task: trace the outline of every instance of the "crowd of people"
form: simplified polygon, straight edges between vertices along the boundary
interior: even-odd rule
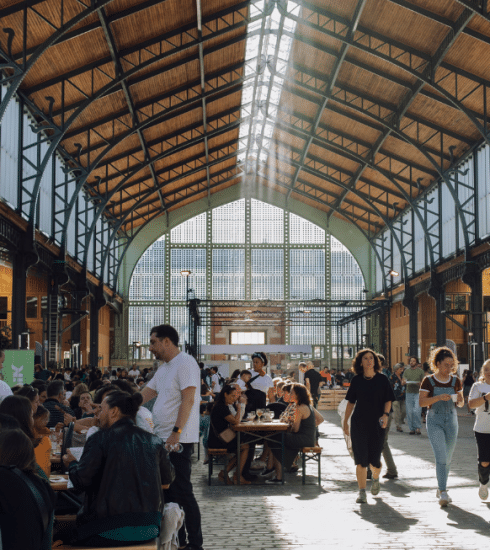
[[[461,379],[456,375],[458,362],[453,352],[445,347],[434,349],[427,365],[421,366],[415,356],[410,358],[408,366],[398,362],[392,370],[384,365],[384,357],[367,348],[357,353],[350,373],[315,370],[312,363],[299,363],[306,384],[297,383],[292,376],[271,378],[267,372],[268,357],[260,351],[252,355],[252,370],[237,370],[225,379],[215,367],[208,369],[180,350],[178,333],[169,324],[151,328],[150,349],[156,360],[156,369],[116,369],[106,374],[97,369],[54,371],[37,367],[33,382],[10,388],[0,380],[0,521],[3,549],[52,549],[54,516],[68,505],[50,486],[52,446],[63,439],[61,461],[73,486],[69,507],[76,506],[77,526],[61,540],[100,548],[154,539],[161,532],[164,503],[178,503],[186,518],[178,532],[179,548],[202,550],[203,541],[200,512],[191,481],[191,457],[201,435],[205,448],[227,449],[229,458],[217,477],[224,484],[283,483],[285,471],[295,473],[300,448],[318,445],[318,427],[324,420],[315,407],[320,388],[348,384],[343,429],[351,441],[359,492],[356,502],[367,503],[367,480],[371,478],[371,493],[376,496],[380,490],[381,454],[387,465],[386,479],[398,477],[387,439],[392,415],[397,431],[403,432],[405,417],[410,435],[419,435],[424,421],[435,458],[439,505],[446,506],[451,502],[446,485],[459,429],[455,406],[468,408],[475,417],[475,435],[478,453],[479,496],[487,500],[490,477],[490,360],[483,365],[478,381],[466,370]],[[268,410],[270,417],[286,422],[284,463],[281,459],[281,433],[261,442],[261,455],[254,460],[257,441],[242,434],[239,462],[237,458],[236,434],[231,428]],[[38,524],[28,530],[22,523],[22,506],[40,516]],[[73,456],[69,446],[83,446],[82,456]],[[0,368],[6,356],[0,350]]]

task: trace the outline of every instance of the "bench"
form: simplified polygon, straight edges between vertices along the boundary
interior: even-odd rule
[[[211,481],[213,470],[214,459],[220,457],[225,457],[230,453],[225,449],[214,449],[208,448],[208,485],[211,486]]]
[[[159,547],[159,539],[154,539],[154,540],[141,543],[134,543],[134,545],[121,547],[117,546],[112,548],[112,550],[157,550]],[[91,548],[94,550],[98,550],[94,547],[80,546],[73,546],[66,544],[60,546],[52,545],[53,550],[63,549],[70,550],[85,550]],[[58,523],[67,524],[76,521],[77,515],[56,515],[55,518]]]
[[[134,545],[121,547],[120,546],[112,547],[111,546],[112,550],[158,550],[158,539],[153,539],[155,540],[142,543],[135,543]],[[61,546],[53,546],[53,550],[63,549],[70,550],[89,550],[90,547],[93,550],[98,550],[93,547],[81,546],[77,546],[63,545]]]
[[[305,447],[301,449],[300,453],[302,468],[302,484],[305,485],[306,479],[306,462],[309,461],[317,462],[318,466],[318,484],[321,485],[321,457],[322,447]]]

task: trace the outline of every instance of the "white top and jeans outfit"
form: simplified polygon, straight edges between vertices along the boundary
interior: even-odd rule
[[[478,468],[479,480],[482,485],[488,485],[490,477],[490,466],[482,467],[481,462],[490,462],[490,403],[487,401],[475,409],[476,416],[474,430],[477,445],[478,457]],[[490,392],[490,385],[483,381],[473,384],[469,393],[468,400],[479,398]]]
[[[199,507],[195,498],[191,482],[191,457],[193,449],[193,444],[199,440],[199,413],[201,380],[199,367],[194,358],[181,352],[169,362],[161,364],[152,379],[148,382],[147,387],[158,393],[153,409],[154,430],[165,442],[170,436],[175,425],[182,400],[181,392],[187,388],[191,387],[195,388],[194,402],[187,421],[179,437],[184,450],[180,453],[170,452],[170,458],[175,470],[175,479],[168,490],[164,491],[165,502],[175,502],[183,508],[185,513],[185,527],[180,528],[179,535],[180,547],[186,544],[186,529],[188,546],[194,550],[202,550],[203,541],[201,527],[201,517]]]

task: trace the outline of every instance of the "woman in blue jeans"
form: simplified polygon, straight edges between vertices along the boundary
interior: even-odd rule
[[[441,507],[447,506],[450,501],[447,491],[447,482],[451,461],[458,435],[458,423],[455,404],[460,407],[464,407],[464,400],[462,392],[462,384],[459,378],[454,374],[457,370],[458,360],[452,351],[446,347],[438,347],[431,352],[430,364],[434,374],[423,379],[419,394],[419,403],[421,407],[429,407],[426,423],[428,436],[435,456],[438,489],[436,494]]]

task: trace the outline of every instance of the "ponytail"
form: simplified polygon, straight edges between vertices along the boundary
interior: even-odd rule
[[[143,397],[139,392],[132,395],[126,392],[118,391],[113,391],[106,397],[106,401],[110,409],[115,407],[119,408],[123,416],[130,417],[134,421],[139,408],[142,405]]]

